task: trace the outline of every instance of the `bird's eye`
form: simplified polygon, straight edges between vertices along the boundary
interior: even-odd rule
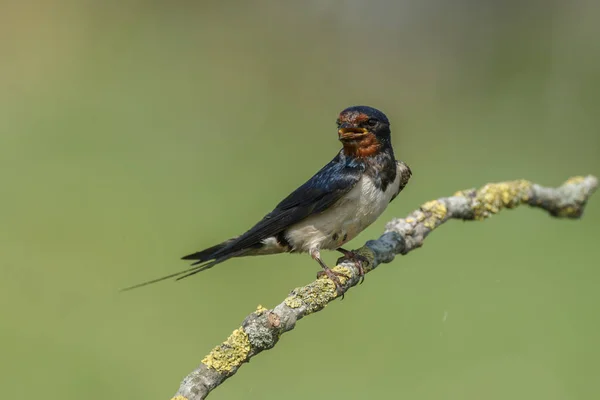
[[[338,119],[336,120],[336,124],[338,127],[342,124],[341,123],[340,119]]]
[[[367,122],[368,125],[370,126],[374,126],[378,123],[377,119],[373,118],[370,118]]]

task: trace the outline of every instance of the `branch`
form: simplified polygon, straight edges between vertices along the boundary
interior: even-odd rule
[[[458,192],[452,196],[429,201],[403,219],[395,219],[387,223],[385,232],[379,239],[369,241],[357,251],[368,259],[368,265],[363,265],[366,274],[381,264],[391,262],[397,254],[405,254],[420,247],[429,233],[450,219],[473,220],[483,220],[505,208],[513,208],[523,204],[544,209],[555,217],[576,219],[581,217],[587,201],[598,185],[598,179],[593,176],[571,178],[558,188],[546,188],[525,180],[488,184],[477,190],[473,189]],[[237,372],[242,365],[256,355],[275,346],[282,334],[293,329],[298,320],[322,309],[337,297],[335,285],[325,276],[305,286],[294,289],[287,298],[273,309],[269,310],[259,305],[255,311],[246,317],[241,326],[232,333],[227,340],[213,349],[202,361],[199,367],[184,378],[178,391],[172,400],[202,400],[214,389]],[[348,278],[340,277],[344,292],[359,282],[358,270],[354,263],[340,258],[334,270],[344,273]]]

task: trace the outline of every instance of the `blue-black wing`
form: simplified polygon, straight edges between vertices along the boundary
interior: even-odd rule
[[[261,241],[280,233],[290,226],[313,214],[326,210],[356,185],[365,170],[365,165],[359,162],[340,157],[339,153],[335,158],[305,183],[277,205],[275,209],[248,231],[242,235],[196,253],[185,256],[183,259],[196,261],[191,268],[166,276],[126,288],[128,290],[174,277],[182,279],[208,269],[230,258],[242,255],[252,248],[260,245]]]
[[[351,190],[360,179],[366,167],[361,163],[342,161],[338,155],[304,184],[297,189],[277,205],[275,209],[244,234],[233,240],[215,253],[212,257],[217,257],[258,245],[263,240],[278,234],[290,226],[304,219],[313,214],[323,212]]]

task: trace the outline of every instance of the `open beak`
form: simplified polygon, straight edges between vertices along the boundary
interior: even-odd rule
[[[339,140],[344,141],[350,141],[359,139],[369,133],[367,129],[363,128],[343,127],[338,130]]]

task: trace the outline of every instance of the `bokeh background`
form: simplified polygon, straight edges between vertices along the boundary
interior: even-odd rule
[[[366,104],[382,109],[391,118],[396,154],[413,168],[414,176],[408,187],[377,222],[349,245],[355,248],[380,235],[387,220],[407,214],[425,201],[489,182],[523,178],[554,187],[573,175],[600,174],[600,9],[595,1],[350,1],[324,0],[276,2],[42,1],[0,2],[0,312],[0,396],[4,398],[166,399],[212,347],[225,339],[258,304],[272,308],[293,288],[311,281],[319,267],[307,256],[286,255],[234,260],[188,280],[119,293],[118,289],[186,267],[178,257],[240,233],[333,157],[339,148],[334,122],[338,112],[349,105]],[[396,398],[425,399],[588,399],[598,397],[600,304],[599,280],[600,198],[592,198],[582,221],[557,220],[540,211],[524,208],[505,212],[483,223],[450,222],[430,236],[423,248],[378,269],[362,285],[324,311],[301,321],[272,351],[261,354],[210,396],[215,399]],[[328,253],[325,260],[332,264],[339,255]]]

